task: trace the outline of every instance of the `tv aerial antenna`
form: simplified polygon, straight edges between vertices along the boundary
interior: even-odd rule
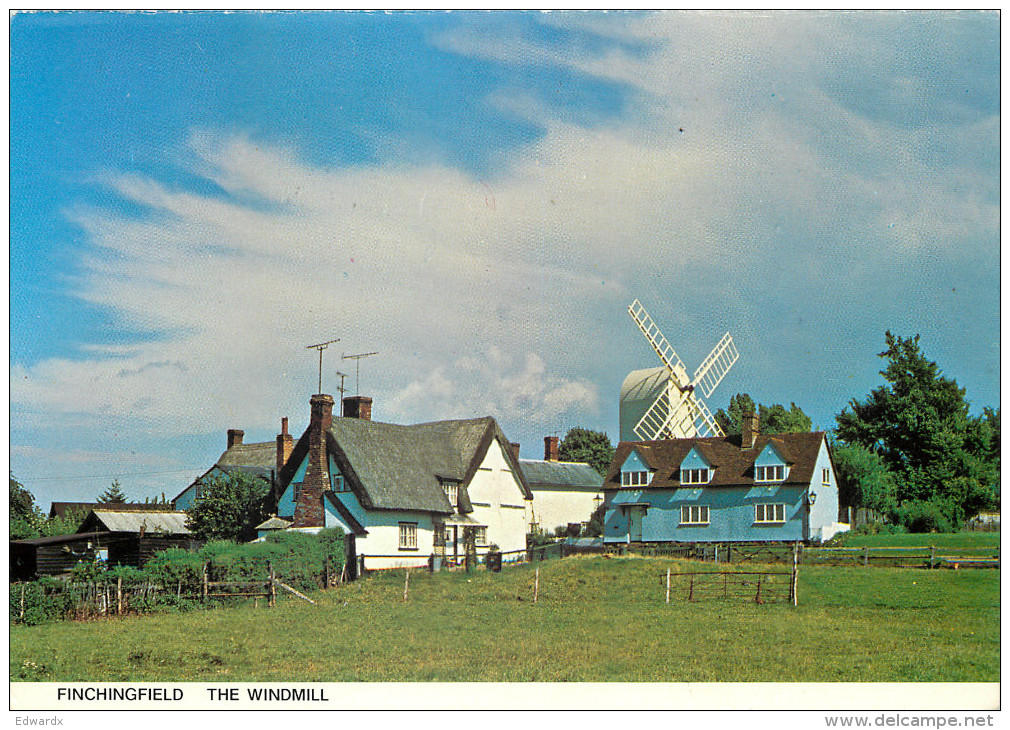
[[[344,379],[348,376],[340,371],[336,371],[336,375],[340,378],[340,386],[336,389],[341,395],[341,399],[346,391],[346,389],[344,386]]]
[[[360,361],[364,358],[373,355],[378,354],[378,352],[367,352],[358,354],[346,355],[342,356],[342,359],[348,359],[355,360],[356,368],[356,395],[360,394],[359,388],[360,382]]]
[[[322,387],[321,383],[322,377],[322,372],[323,352],[329,345],[341,341],[337,338],[324,342],[307,346],[307,349],[317,349],[319,353],[319,378],[318,393],[322,393]]]

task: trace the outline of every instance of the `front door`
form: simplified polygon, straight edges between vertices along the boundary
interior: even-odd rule
[[[629,508],[629,542],[642,542],[642,523],[645,512],[645,507],[634,506]]]

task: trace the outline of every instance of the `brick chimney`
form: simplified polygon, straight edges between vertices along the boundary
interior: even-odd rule
[[[343,417],[352,418],[369,421],[371,420],[372,404],[372,398],[365,396],[349,396],[342,399],[342,413]]]
[[[333,398],[326,394],[316,394],[311,397],[310,402],[311,411],[309,433],[308,465],[295,510],[292,527],[321,527],[324,523],[322,500],[323,493],[330,488],[330,481],[326,441],[326,436],[332,425]]]
[[[520,450],[521,446],[519,442],[513,442],[509,445],[511,446],[512,454],[515,460],[519,459]]]
[[[544,438],[545,450],[544,461],[558,461],[559,439],[557,436],[548,436]]]
[[[276,439],[277,448],[276,453],[276,467],[278,475],[287,461],[293,448],[293,438],[288,431],[288,418],[284,416],[281,420],[281,432]]]
[[[754,447],[756,439],[759,434],[759,419],[757,415],[753,413],[744,413],[741,418],[741,445],[742,449],[750,449]]]
[[[238,445],[242,445],[244,436],[244,431],[239,429],[228,429],[227,434],[227,448],[230,449],[234,446]]]

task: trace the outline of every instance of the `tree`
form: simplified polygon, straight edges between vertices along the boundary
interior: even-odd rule
[[[882,514],[889,514],[897,507],[895,479],[879,455],[859,444],[847,444],[839,442],[833,445],[832,454],[839,491],[839,502],[843,505],[857,507],[866,507]]]
[[[606,433],[577,427],[570,429],[559,445],[559,458],[564,461],[581,462],[587,463],[601,474],[605,474],[614,455],[615,449]]]
[[[120,486],[118,480],[113,480],[112,485],[97,497],[97,502],[102,504],[115,503],[125,503],[127,499]]]
[[[226,477],[215,476],[203,483],[202,495],[196,500],[188,511],[187,526],[197,537],[207,540],[223,539],[240,541],[255,538],[255,526],[265,519],[265,502],[269,492],[269,485],[261,479],[238,474]]]
[[[943,522],[955,527],[981,510],[995,507],[999,501],[999,411],[986,408],[981,417],[971,417],[964,390],[953,379],[945,377],[937,364],[927,359],[921,351],[918,336],[903,338],[888,331],[885,336],[887,349],[878,355],[888,363],[880,373],[888,384],[876,388],[863,400],[854,400],[836,417],[838,438],[850,444],[859,444],[878,455],[896,479],[896,498],[902,513],[917,524],[939,524]],[[943,518],[919,519],[934,510],[940,510]]]
[[[788,410],[779,403],[770,406],[756,405],[750,395],[745,393],[732,396],[727,410],[719,409],[715,415],[715,420],[727,435],[740,435],[742,428],[742,417],[749,413],[756,413],[759,418],[759,431],[764,434],[772,434],[802,432],[810,432],[813,422],[795,403],[791,403]]]
[[[40,527],[44,520],[41,510],[39,509],[31,492],[10,473],[9,514],[9,530],[10,540],[23,539],[40,536],[41,532]]]

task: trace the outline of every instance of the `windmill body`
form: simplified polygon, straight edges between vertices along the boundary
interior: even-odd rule
[[[703,400],[710,395],[739,357],[731,336],[727,333],[691,376],[669,343],[639,301],[635,300],[629,307],[629,313],[651,346],[661,363],[660,367],[633,371],[625,379],[621,387],[619,408],[620,418],[620,439],[626,441],[722,435],[722,431]]]

